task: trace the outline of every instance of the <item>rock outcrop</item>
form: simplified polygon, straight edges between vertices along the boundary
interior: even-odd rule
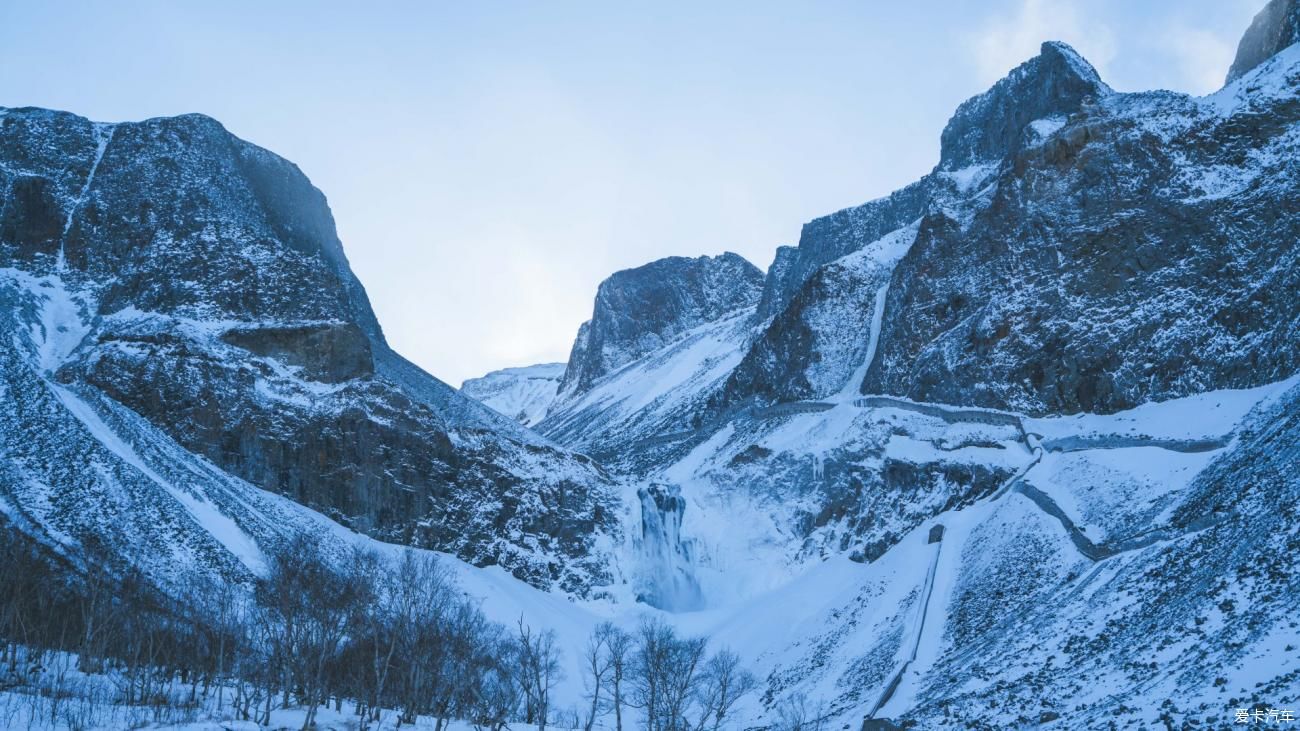
[[[1266,6],[1256,15],[1240,42],[1232,65],[1227,75],[1225,83],[1231,83],[1279,52],[1300,41],[1300,3],[1295,0],[1270,0]]]
[[[754,304],[760,295],[763,275],[760,270],[736,254],[726,253],[719,256],[694,258],[670,257],[612,275],[599,285],[591,319],[582,325],[576,338],[560,388],[560,399],[569,399],[588,390],[597,379],[636,359],[665,345],[688,330]]]
[[[987,92],[962,103],[942,133],[940,162],[930,175],[883,198],[819,218],[804,225],[797,247],[781,247],[767,275],[759,315],[762,319],[777,316],[796,295],[801,285],[819,268],[919,219],[926,211],[978,191],[1000,161],[1022,145],[1033,143],[1043,126],[1054,124],[1110,91],[1090,65],[1065,43],[1044,42],[1039,55],[1019,66]]]
[[[1300,57],[1289,53],[1203,101],[1163,92],[1111,95],[1069,117],[1036,144],[1015,151],[1001,162],[993,191],[978,210],[930,212],[910,253],[899,262],[890,291],[880,353],[861,390],[942,402],[1001,407],[1033,413],[1108,412],[1214,388],[1242,388],[1279,380],[1300,367],[1295,338],[1300,329],[1300,302],[1286,295],[1299,284],[1296,268],[1273,265],[1300,256],[1300,226],[1292,213],[1300,180],[1295,166],[1300,118]],[[1265,87],[1243,99],[1239,86],[1253,82]]]

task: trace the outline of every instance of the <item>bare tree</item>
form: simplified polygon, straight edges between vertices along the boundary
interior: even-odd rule
[[[674,641],[669,647],[668,660],[662,680],[661,728],[665,731],[688,731],[691,726],[689,718],[696,695],[695,690],[707,651],[707,641],[703,638],[687,638]]]
[[[696,694],[696,698],[701,710],[695,727],[697,731],[718,731],[737,702],[757,688],[757,678],[739,666],[739,656],[727,649],[723,649],[711,657],[705,665]]]
[[[609,682],[610,688],[609,697],[614,711],[616,731],[623,731],[623,708],[626,703],[625,696],[633,653],[634,641],[632,636],[620,628],[611,627],[605,639],[606,650],[609,658]]]
[[[525,698],[525,722],[538,724],[539,731],[545,731],[550,709],[550,693],[563,677],[559,661],[560,650],[556,647],[554,631],[549,630],[539,633],[534,632],[520,616],[517,626],[518,655],[516,661],[518,668],[518,681]]]
[[[522,697],[522,692],[517,682],[513,669],[516,656],[516,647],[513,641],[498,639],[491,655],[492,663],[490,667],[485,668],[479,679],[479,686],[474,708],[476,723],[494,731],[500,731],[516,716]]]
[[[805,694],[796,693],[788,697],[777,706],[777,722],[775,726],[776,731],[822,731],[825,727],[827,718],[821,703],[812,704]]]
[[[757,687],[757,678],[740,667],[739,656],[725,648],[711,657],[707,655],[707,641],[703,638],[679,638],[671,627],[659,619],[647,619],[639,626],[635,639],[617,631],[604,641],[608,651],[608,680],[616,711],[622,698],[621,687],[625,679],[630,683],[631,705],[644,710],[646,727],[650,731],[719,731],[737,703]],[[620,716],[615,721],[621,730]]]
[[[403,551],[402,560],[394,571],[375,551],[357,547],[351,557],[351,574],[362,577],[371,577],[370,601],[356,614],[350,631],[353,636],[353,651],[348,660],[348,670],[356,693],[360,728],[367,729],[371,721],[380,721],[380,711],[402,635],[407,629],[412,612],[410,608],[413,592],[406,589],[406,582],[414,583],[418,578],[413,551]]]
[[[307,710],[304,720],[304,730],[314,725],[317,708],[326,699],[325,686],[327,665],[335,656],[358,607],[367,604],[369,588],[367,577],[338,571],[325,560],[315,539],[306,534],[297,534],[273,556],[270,575],[259,589],[259,594],[281,624],[279,645],[285,664],[285,693],[296,687]]]
[[[225,701],[224,694],[226,682],[235,665],[235,658],[245,648],[248,617],[247,594],[243,585],[220,576],[194,568],[181,577],[182,586],[176,592],[177,613],[184,629],[190,636],[186,661],[193,671],[195,685],[201,679],[204,686],[203,696],[207,697],[211,685],[216,684],[217,710],[223,710]]]
[[[584,650],[583,661],[584,682],[591,701],[588,715],[584,723],[584,731],[591,731],[602,707],[607,679],[612,672],[609,649],[609,638],[616,629],[612,623],[604,622],[596,626],[588,639]]]
[[[638,630],[636,651],[633,657],[632,674],[635,705],[645,711],[648,731],[687,731],[691,726],[688,719],[695,696],[695,687],[705,655],[707,645],[703,638],[679,639],[672,628],[659,619],[643,621]]]
[[[447,657],[449,618],[459,601],[449,573],[433,556],[410,554],[405,556],[398,572],[397,587],[393,609],[397,629],[392,635],[396,643],[394,675],[388,682],[394,683],[394,699],[403,711],[399,722],[414,723],[417,715],[432,710],[437,700],[445,695],[446,676],[454,670]]]
[[[111,567],[112,552],[96,540],[88,539],[83,542],[84,566],[77,578],[75,592],[77,597],[82,631],[82,636],[78,651],[78,661],[81,670],[97,672],[104,655],[104,646],[119,605],[114,601],[116,584]]]

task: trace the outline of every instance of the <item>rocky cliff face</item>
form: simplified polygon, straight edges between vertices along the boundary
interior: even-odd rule
[[[1015,151],[1001,163],[989,202],[967,219],[937,210],[925,219],[915,244],[896,269],[888,300],[880,356],[861,389],[935,401],[995,406],[1036,413],[1108,412],[1217,387],[1246,387],[1280,379],[1300,366],[1294,338],[1300,326],[1300,303],[1285,294],[1296,288],[1297,271],[1273,263],[1297,257],[1300,234],[1293,214],[1297,177],[1298,57],[1288,50],[1212,97],[1198,100],[1166,93],[1111,95],[1071,116],[1038,143]]]
[[[1098,98],[1110,92],[1092,67],[1064,43],[1045,42],[1039,56],[1021,65],[983,95],[972,98],[959,107],[942,134],[940,163],[930,175],[885,197],[854,208],[846,209],[804,224],[798,247],[781,247],[765,281],[759,314],[763,319],[778,315],[798,292],[799,288],[818,268],[862,248],[920,218],[928,209],[945,206],[953,199],[978,191],[996,163],[1021,145],[1034,141],[1035,131],[1079,109],[1085,100]],[[1030,124],[1045,119],[1037,127]]]
[[[760,318],[766,319],[779,314],[796,294],[800,286],[820,267],[857,250],[916,219],[923,211],[931,190],[932,178],[927,177],[888,196],[857,207],[843,210],[804,224],[798,247],[780,247],[766,278],[758,313]]]
[[[1300,6],[1292,0],[1270,0],[1266,6],[1257,14],[1239,43],[1235,58],[1226,78],[1226,83],[1230,83],[1281,51],[1300,41]]]
[[[1248,387],[1280,378],[1297,366],[1296,350],[1285,344],[1300,325],[1295,299],[1282,295],[1295,285],[1293,271],[1276,269],[1268,262],[1297,256],[1293,209],[1297,114],[1293,52],[1284,51],[1217,94],[1200,100],[1165,92],[1117,94],[1110,91],[1086,62],[1063,44],[1052,43],[986,93],[964,103],[943,132],[941,163],[931,175],[886,199],[809,224],[798,249],[781,251],[764,287],[771,323],[730,379],[720,402],[728,406],[824,397],[853,373],[855,391],[1040,413],[1106,412],[1219,386]],[[845,287],[846,258],[916,225],[911,245],[896,263]],[[887,286],[874,362],[855,375],[852,363],[863,354],[880,286]],[[1282,324],[1263,334],[1265,322]]]
[[[762,272],[738,255],[727,253],[720,256],[694,258],[671,257],[613,274],[599,286],[591,320],[583,324],[575,341],[560,388],[561,399],[568,399],[589,389],[597,379],[636,359],[669,343],[688,330],[716,319],[726,313],[751,306],[758,300],[762,279]]]
[[[92,403],[107,401],[130,410],[185,449],[246,482],[292,498],[376,537],[446,550],[477,564],[500,564],[528,581],[582,593],[610,578],[592,546],[597,536],[612,529],[613,486],[596,467],[536,437],[410,365],[388,348],[362,287],[348,267],[324,198],[292,164],[230,135],[216,121],[197,115],[114,125],[95,124],[74,115],[35,109],[0,110],[0,261],[20,283],[32,280],[64,291],[78,304],[50,326],[83,334],[50,370],[49,378]]]
[[[982,163],[999,162],[1026,145],[1037,142],[1039,129],[1030,125],[1039,120],[1058,120],[1078,111],[1088,102],[1093,102],[1111,93],[1091,65],[1066,44],[1055,42],[1043,43],[1039,55],[1016,68],[986,92],[968,100],[958,107],[941,135],[940,170],[952,171],[965,169]]]

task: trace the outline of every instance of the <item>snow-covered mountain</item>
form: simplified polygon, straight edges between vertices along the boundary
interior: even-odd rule
[[[781,248],[766,274],[737,256],[671,258],[612,275],[600,288],[567,364],[499,371],[454,390],[392,353],[347,262],[322,197],[291,164],[239,140],[202,116],[106,126],[44,109],[0,110],[0,321],[12,348],[0,352],[0,496],[4,519],[63,551],[100,539],[165,583],[174,561],[199,562],[234,578],[260,572],[263,550],[291,530],[317,530],[341,542],[380,539],[443,550],[490,617],[553,628],[566,653],[563,704],[581,700],[580,648],[598,620],[629,626],[649,614],[735,650],[762,684],[731,716],[745,727],[771,727],[800,713],[827,728],[1231,728],[1236,708],[1300,708],[1300,515],[1300,169],[1300,0],[1273,0],[1246,33],[1224,89],[1201,98],[1167,92],[1117,93],[1069,46],[1052,42],[988,91],[961,105],[942,135],[936,169],[893,195],[807,223],[798,246]]]
[[[523,367],[507,368],[488,373],[481,377],[464,381],[461,387],[462,392],[498,412],[514,419],[524,426],[532,426],[542,420],[555,398],[567,365],[560,363],[550,363]]]
[[[1270,517],[1263,535],[1243,535],[1248,516],[1274,515],[1300,490],[1300,473],[1276,452],[1297,421],[1300,326],[1300,209],[1300,49],[1288,31],[1297,3],[1271,3],[1246,36],[1229,86],[1210,96],[1114,92],[1070,47],[1056,42],[958,110],[942,136],[940,162],[930,175],[890,196],[808,223],[798,247],[778,250],[755,309],[720,316],[593,380],[584,395],[558,403],[536,429],[626,475],[660,487],[639,499],[644,560],[668,568],[641,598],[672,609],[701,606],[711,633],[741,646],[767,679],[767,713],[786,699],[811,697],[838,722],[910,720],[924,728],[1056,725],[1067,728],[1214,719],[1209,725],[1230,725],[1233,708],[1299,702],[1298,611],[1264,589],[1270,579],[1294,584],[1296,525]]]
[[[389,349],[361,286],[349,269],[324,198],[291,163],[229,135],[216,121],[198,115],[110,125],[40,109],[0,109],[0,294],[7,303],[1,398],[6,421],[1,493],[7,508],[53,540],[72,543],[94,536],[160,562],[178,545],[208,543],[201,525],[210,517],[237,543],[256,541],[255,515],[209,494],[233,479],[285,496],[372,536],[447,551],[478,565],[500,564],[528,582],[583,594],[615,580],[604,552],[620,527],[612,520],[618,492],[599,467],[548,442],[421,371]],[[170,467],[150,464],[146,443],[173,461]]]
[[[559,401],[568,401],[587,391],[595,380],[672,341],[687,330],[726,314],[753,305],[759,296],[763,276],[761,271],[736,254],[727,253],[716,257],[705,256],[696,258],[670,257],[611,275],[598,288],[592,318],[581,326],[574,342],[560,390]]]

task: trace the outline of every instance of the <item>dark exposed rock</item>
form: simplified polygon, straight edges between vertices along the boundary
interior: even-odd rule
[[[887,196],[856,207],[842,210],[803,225],[798,248],[782,247],[765,280],[759,310],[759,319],[765,319],[777,315],[786,307],[805,281],[820,267],[857,250],[918,218],[924,212],[936,181],[927,177]]]
[[[53,193],[51,181],[47,178],[35,176],[19,176],[12,181],[0,217],[0,240],[10,242],[17,247],[19,255],[26,259],[37,254],[51,255],[55,253],[62,230],[62,219]]]
[[[575,341],[560,388],[561,399],[586,391],[594,381],[639,357],[665,345],[684,332],[733,311],[753,305],[759,298],[763,275],[761,271],[736,254],[726,253],[719,256],[694,258],[670,257],[612,275],[599,285],[591,320],[583,324]]]
[[[291,366],[301,367],[306,378],[327,383],[335,383],[372,375],[374,371],[369,341],[359,327],[350,323],[327,324],[280,327],[243,328],[230,330],[221,337],[224,341],[259,355],[271,357]]]
[[[816,270],[800,288],[795,296],[764,330],[729,377],[717,402],[730,406],[747,402],[770,403],[823,398],[841,388],[864,357],[877,287],[888,280],[889,269],[833,262]]]
[[[1287,47],[1300,41],[1300,3],[1295,0],[1272,0],[1256,15],[1239,43],[1235,58],[1224,83],[1230,83]]]
[[[1109,97],[1113,101],[1078,115],[1042,145],[1019,151],[1004,163],[992,200],[965,226],[949,218],[929,218],[893,276],[880,352],[862,391],[896,393],[921,400],[1003,407],[1035,413],[1112,412],[1142,403],[1216,388],[1247,387],[1280,379],[1300,368],[1300,301],[1286,295],[1300,286],[1300,271],[1272,263],[1295,260],[1300,239],[1295,206],[1295,140],[1281,131],[1300,121],[1300,104],[1293,98],[1259,101],[1263,108],[1241,108],[1222,116],[1181,96],[1155,93]],[[1212,171],[1253,161],[1234,181],[1219,181]]]
[[[434,484],[446,489],[453,483],[456,455],[441,420],[388,385],[372,381],[359,382],[328,398],[315,398],[314,408],[293,408],[294,391],[279,398],[254,397],[275,377],[264,368],[224,353],[207,352],[184,341],[154,344],[111,339],[103,341],[78,377],[169,431],[177,441],[241,477],[322,511],[345,517],[355,528],[385,534],[410,525],[428,511],[421,494]]]
[[[1039,55],[1016,68],[986,92],[970,99],[959,106],[942,133],[940,170],[957,170],[984,162],[999,161],[1015,152],[1025,140],[1027,127],[1036,120],[1067,116],[1079,110],[1085,101],[1106,95],[1111,91],[1100,79],[1092,66],[1067,45],[1059,42],[1047,42],[1042,45]]]

